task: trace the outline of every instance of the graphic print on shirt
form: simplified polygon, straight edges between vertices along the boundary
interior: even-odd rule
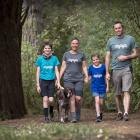
[[[128,48],[128,45],[126,44],[117,44],[113,47],[116,49],[124,49]]]

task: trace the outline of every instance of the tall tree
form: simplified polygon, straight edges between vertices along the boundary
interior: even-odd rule
[[[23,90],[22,86],[21,65],[21,45],[22,29],[23,21],[25,21],[25,17],[24,13],[22,18],[22,5],[23,1],[21,0],[0,0],[0,115],[4,115],[4,117],[12,118],[13,119],[22,117],[26,112],[24,101]]]

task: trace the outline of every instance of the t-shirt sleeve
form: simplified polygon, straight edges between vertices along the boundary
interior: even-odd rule
[[[110,51],[110,38],[107,42],[106,49],[106,51]]]
[[[91,66],[89,66],[88,71],[88,75],[91,76],[92,75]]]
[[[36,68],[37,67],[41,65],[41,60],[39,56],[35,63]]]
[[[60,64],[60,63],[57,57],[55,55],[55,66],[61,65]]]
[[[139,47],[138,46],[136,43],[135,39],[134,38],[133,36],[131,39],[131,43],[132,49],[135,48]]]
[[[66,61],[66,54],[65,52],[62,58],[63,61]]]
[[[86,57],[84,53],[83,54],[82,61],[86,61]]]

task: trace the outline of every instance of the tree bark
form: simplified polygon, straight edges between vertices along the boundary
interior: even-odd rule
[[[0,3],[0,115],[4,117],[5,118],[9,118],[11,119],[23,117],[26,112],[24,101],[23,90],[22,85],[21,64],[21,45],[22,29],[21,20],[22,4],[23,0],[1,0]]]

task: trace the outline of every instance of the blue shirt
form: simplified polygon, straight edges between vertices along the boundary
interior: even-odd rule
[[[60,63],[57,57],[52,55],[48,60],[44,55],[40,55],[42,56],[39,56],[35,64],[37,67],[40,67],[40,79],[47,80],[54,80],[56,77],[55,70],[55,66],[58,66]]]
[[[88,71],[88,75],[91,76],[91,88],[92,92],[99,93],[106,93],[106,80],[105,79],[106,69],[104,64],[102,64],[98,67],[96,67],[92,65],[89,66]]]

